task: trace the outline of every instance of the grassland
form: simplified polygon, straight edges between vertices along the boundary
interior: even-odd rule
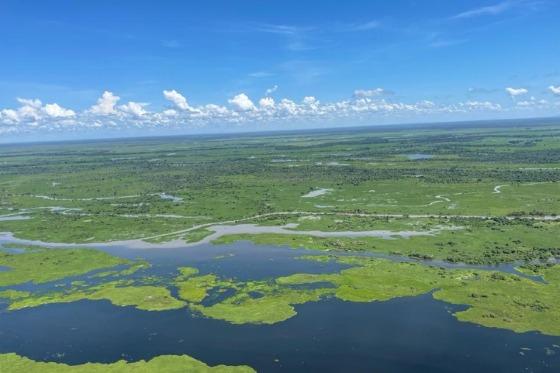
[[[114,281],[95,286],[88,287],[84,289],[77,288],[73,288],[67,291],[57,292],[52,292],[44,295],[40,295],[21,297],[17,295],[8,294],[11,298],[11,302],[8,308],[11,311],[26,308],[35,307],[42,305],[56,303],[68,303],[83,300],[106,300],[117,306],[133,306],[138,309],[149,311],[160,311],[176,309],[184,307],[185,303],[173,297],[168,289],[164,287],[140,285],[133,285],[128,282]]]
[[[435,128],[401,131],[373,130],[273,136],[123,140],[112,142],[0,146],[0,206],[4,215],[23,214],[28,220],[0,220],[0,231],[11,231],[18,237],[54,242],[81,243],[122,240],[165,235],[161,240],[181,237],[170,233],[203,224],[241,219],[262,214],[287,211],[386,214],[474,216],[554,215],[560,213],[560,198],[558,183],[560,179],[560,126],[534,124],[530,127]],[[187,240],[196,241],[209,233],[202,230],[184,235]],[[329,192],[310,198],[302,198],[306,193],[323,188]],[[406,154],[431,154],[429,159],[409,159]]]
[[[131,261],[116,257],[97,250],[89,249],[51,249],[40,247],[20,247],[21,252],[16,253],[4,252],[0,251],[0,266],[7,267],[5,271],[0,271],[0,286],[16,285],[27,282],[40,283],[44,283],[72,276],[84,274],[96,270],[113,267],[119,265],[131,264]]]
[[[184,355],[179,356],[167,355],[158,356],[148,361],[128,362],[124,360],[109,364],[91,363],[79,365],[69,365],[52,362],[39,362],[12,353],[8,354],[0,354],[0,366],[5,373],[15,373],[35,371],[49,373],[49,372],[64,373],[110,373],[114,372],[125,373],[162,372],[167,373],[194,372],[236,373],[255,372],[252,368],[245,366],[230,366],[220,365],[211,367],[191,357]]]
[[[426,218],[421,219],[399,218],[388,219],[357,217],[350,219],[337,216],[315,216],[314,219],[282,219],[283,224],[293,222],[300,224],[295,230],[345,231],[366,231],[370,229],[391,229],[397,232],[401,230],[425,231],[438,227],[448,227],[432,235],[412,236],[407,238],[345,237],[327,238],[301,235],[271,234],[242,234],[222,236],[214,243],[229,243],[241,240],[249,240],[259,244],[287,245],[291,247],[324,250],[340,250],[352,252],[368,251],[407,256],[424,259],[438,259],[450,262],[460,262],[474,264],[491,264],[517,262],[546,261],[555,257],[560,257],[560,247],[557,239],[560,235],[560,221],[535,221],[524,219],[516,219],[512,221],[504,219]],[[277,218],[273,223],[279,223]]]

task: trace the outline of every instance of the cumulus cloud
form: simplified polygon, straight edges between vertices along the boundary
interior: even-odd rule
[[[7,124],[7,125],[11,124],[15,124],[19,122],[19,119],[17,111],[12,109],[4,109],[0,111],[0,119],[2,119],[2,124]]]
[[[256,109],[255,105],[253,103],[246,94],[242,93],[241,93],[228,100],[229,103],[238,111],[251,111]]]
[[[182,110],[189,110],[190,106],[184,96],[175,90],[164,90],[163,93],[165,99],[171,102],[178,108]]]
[[[542,99],[538,99],[533,96],[532,95],[529,99],[521,101],[516,102],[516,106],[520,108],[531,109],[543,108],[549,105],[549,101]]]
[[[38,109],[42,106],[42,102],[38,99],[33,99],[17,98],[17,101],[24,107],[30,107]]]
[[[555,95],[560,95],[560,86],[556,86],[550,85],[548,88],[551,93]]]
[[[491,102],[489,101],[466,101],[468,102],[461,103],[460,102],[459,107],[463,107],[470,111],[477,110],[500,111],[502,110],[502,106],[500,104]]]
[[[42,102],[37,99],[28,99],[18,98],[17,101],[22,105],[17,111],[17,122],[23,121],[34,122],[41,118],[41,112]]]
[[[517,97],[518,96],[524,95],[528,93],[528,90],[524,88],[516,88],[508,87],[504,89],[506,90],[506,92],[513,98]]]
[[[143,115],[147,114],[147,112],[144,107],[148,105],[147,103],[128,102],[126,105],[123,105],[119,106],[119,110],[120,110],[125,113],[128,114],[139,117],[143,116]]]
[[[319,104],[319,101],[313,96],[307,96],[302,100],[303,104],[310,106],[317,105]]]
[[[102,95],[97,101],[97,103],[91,107],[89,111],[93,114],[100,115],[107,115],[116,114],[115,106],[120,99],[120,97],[115,95],[109,91],[105,91]]]
[[[301,108],[293,101],[289,99],[284,98],[278,103],[277,108],[278,112],[276,113],[281,116],[293,116],[297,115],[300,111]]]
[[[74,111],[70,109],[66,109],[55,103],[51,104],[46,104],[44,108],[45,113],[49,116],[51,117],[58,118],[64,118],[73,117],[76,115]]]
[[[57,104],[56,103],[43,105],[40,99],[32,99],[18,98],[17,100],[21,106],[17,109],[6,109],[0,110],[0,119],[3,124],[13,124],[26,123],[32,125],[36,124],[43,120],[48,119],[54,120],[60,118],[69,118],[73,117],[77,114],[72,110],[64,108]]]
[[[82,111],[75,111],[64,107],[57,103],[44,104],[38,99],[17,98],[19,107],[0,109],[0,133],[11,133],[35,131],[48,131],[108,128],[134,128],[149,129],[162,128],[175,129],[200,127],[205,126],[278,124],[302,125],[315,123],[323,125],[327,123],[379,123],[383,120],[395,122],[403,120],[433,120],[437,118],[454,119],[480,117],[490,113],[494,115],[509,115],[515,111],[540,110],[544,113],[554,113],[560,109],[560,102],[553,100],[549,102],[538,97],[530,97],[526,88],[510,88],[505,91],[516,99],[503,106],[497,102],[472,100],[445,104],[426,100],[407,102],[397,102],[387,99],[385,90],[381,88],[357,90],[348,98],[327,102],[322,102],[314,96],[306,96],[299,100],[284,98],[278,99],[265,95],[255,103],[244,93],[238,94],[228,100],[228,106],[214,103],[191,106],[183,95],[175,90],[163,90],[163,96],[174,106],[165,107],[160,110],[147,110],[148,103],[134,102],[118,105],[119,97],[109,91],[105,92],[90,109]],[[552,93],[560,87],[548,88]]]
[[[274,108],[275,104],[275,102],[273,98],[269,97],[264,97],[259,100],[259,106],[262,108],[269,109]]]

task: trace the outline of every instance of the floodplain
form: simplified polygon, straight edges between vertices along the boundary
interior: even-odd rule
[[[0,146],[0,275],[0,368],[64,371],[136,371],[140,369],[198,369],[202,371],[258,371],[363,370],[376,365],[383,371],[408,371],[414,368],[436,371],[557,371],[560,363],[560,124],[548,121],[518,122],[327,130],[311,132],[137,139]]]

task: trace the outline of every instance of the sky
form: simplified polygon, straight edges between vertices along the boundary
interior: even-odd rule
[[[83,0],[1,0],[0,11],[0,142],[29,140],[214,133],[448,121],[560,116],[560,0],[473,0],[313,1],[257,1]]]

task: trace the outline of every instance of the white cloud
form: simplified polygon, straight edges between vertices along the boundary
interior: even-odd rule
[[[300,110],[299,106],[293,101],[288,99],[283,99],[278,103],[277,108],[277,114],[281,115],[282,116],[292,116],[297,115]]]
[[[310,28],[305,27],[301,27],[289,25],[263,24],[258,25],[253,29],[256,31],[260,31],[260,32],[276,34],[292,36],[310,30]]]
[[[265,96],[268,96],[277,91],[278,87],[278,85],[274,85],[273,87],[269,88],[265,91]]]
[[[466,19],[484,16],[496,16],[515,9],[520,9],[526,13],[531,11],[535,11],[541,8],[541,6],[544,2],[540,0],[506,0],[495,4],[476,8],[464,11],[450,18],[453,19]]]
[[[318,105],[319,103],[319,101],[313,96],[307,96],[302,100],[303,104],[311,106],[314,105]]]
[[[47,115],[51,117],[58,118],[64,118],[73,117],[77,114],[74,111],[70,109],[66,109],[55,103],[51,104],[47,104],[44,106],[44,110]]]
[[[527,100],[525,100],[516,102],[516,106],[522,108],[541,108],[545,107],[549,105],[549,101],[542,99],[537,99],[536,97],[532,96]]]
[[[560,95],[560,86],[556,86],[550,85],[548,88],[551,93],[555,95]]]
[[[25,107],[30,107],[38,109],[41,108],[42,104],[42,102],[38,99],[31,99],[17,98],[17,101]]]
[[[259,105],[261,108],[268,109],[274,108],[275,104],[275,102],[273,98],[269,97],[264,97],[259,100]]]
[[[502,106],[500,104],[489,102],[491,101],[466,101],[468,102],[458,104],[461,107],[463,107],[470,111],[486,110],[489,111],[498,111],[502,110]]]
[[[506,92],[513,98],[519,96],[524,95],[528,93],[528,90],[524,88],[516,88],[509,87],[505,88]]]
[[[222,106],[214,104],[208,104],[203,107],[204,111],[202,111],[208,115],[219,115],[221,116],[228,115],[229,111],[228,109]]]
[[[165,99],[171,102],[178,108],[182,110],[189,110],[190,106],[184,96],[175,90],[164,90],[163,93]]]
[[[238,111],[251,111],[256,109],[254,104],[253,103],[246,94],[242,93],[241,93],[228,100],[229,103]]]
[[[480,16],[497,15],[502,13],[510,9],[514,4],[514,2],[510,0],[511,1],[504,1],[493,5],[476,8],[466,11],[460,13],[451,18],[458,19],[463,19],[476,17]]]
[[[178,112],[176,110],[172,109],[167,109],[163,111],[162,114],[167,117],[173,117],[178,115]]]
[[[21,105],[17,110],[11,109],[4,109],[0,111],[0,119],[2,120],[2,124],[13,124],[26,123],[32,125],[34,125],[45,119],[49,119],[53,120],[59,118],[63,119],[73,117],[77,114],[72,110],[66,109],[55,103],[43,105],[39,99],[31,99],[17,98],[17,100]]]
[[[34,122],[38,121],[41,117],[41,112],[42,102],[37,99],[29,99],[17,98],[17,100],[22,106],[17,110],[17,114],[16,121],[18,122],[25,121],[30,122]]]
[[[377,88],[373,89],[366,90],[362,89],[356,90],[354,92],[354,97],[360,98],[371,97],[379,96],[384,94],[387,92],[382,88]]]
[[[516,99],[503,105],[490,101],[469,101],[442,104],[434,101],[420,100],[413,102],[401,102],[386,99],[386,91],[381,88],[365,90],[356,90],[351,97],[324,103],[313,96],[305,96],[300,101],[288,98],[276,99],[266,95],[255,104],[246,94],[241,93],[228,100],[229,106],[212,103],[192,107],[181,94],[174,90],[164,91],[164,97],[174,104],[172,108],[166,107],[159,110],[147,110],[147,104],[133,101],[117,106],[118,96],[106,91],[89,110],[77,111],[65,108],[57,103],[43,104],[39,99],[18,99],[19,107],[0,109],[0,133],[11,133],[35,131],[54,131],[88,129],[114,129],[119,128],[152,129],[159,128],[176,129],[197,128],[205,126],[255,126],[266,124],[298,126],[315,124],[322,126],[328,124],[373,123],[409,121],[424,121],[441,119],[466,119],[481,117],[513,116],[515,112],[529,111],[556,114],[560,108],[560,103],[554,100],[550,102],[529,95],[526,88],[510,88],[506,91]]]
[[[17,111],[12,109],[3,109],[0,113],[0,119],[2,119],[3,124],[15,124],[19,122],[19,119]]]
[[[93,114],[100,115],[107,115],[116,114],[115,106],[120,99],[120,98],[109,91],[105,91],[102,95],[97,101],[97,103],[91,107],[89,111]]]
[[[135,116],[139,117],[144,115],[148,113],[145,109],[145,108],[148,104],[145,103],[129,102],[125,105],[123,105],[119,106],[119,108],[122,112]]]

